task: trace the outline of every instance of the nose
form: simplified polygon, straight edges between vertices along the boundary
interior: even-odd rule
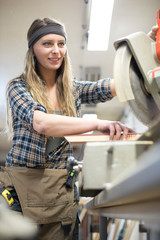
[[[58,45],[56,44],[54,44],[52,50],[53,53],[58,53],[59,51]]]

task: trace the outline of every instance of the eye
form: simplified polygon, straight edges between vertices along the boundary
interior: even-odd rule
[[[65,42],[59,42],[59,46],[61,47],[65,46]]]
[[[48,42],[44,42],[42,45],[47,47],[51,46],[51,42],[47,41]]]

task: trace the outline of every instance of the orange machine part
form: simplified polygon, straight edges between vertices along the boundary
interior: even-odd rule
[[[152,78],[154,78],[158,76],[160,76],[160,67],[158,67],[152,70]]]
[[[160,9],[158,9],[157,12],[157,21],[158,29],[156,37],[156,53],[159,60],[160,62]]]

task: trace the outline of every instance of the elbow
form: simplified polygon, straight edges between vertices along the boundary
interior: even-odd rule
[[[33,120],[33,129],[40,134],[45,134],[46,131],[44,121],[44,115],[45,113],[39,111],[35,111],[34,113]]]
[[[39,122],[41,121],[37,122],[34,124],[33,125],[33,129],[40,134],[44,134],[45,136],[45,131],[46,133],[45,128],[41,122]]]

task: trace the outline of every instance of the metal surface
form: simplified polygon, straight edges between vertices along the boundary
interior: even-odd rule
[[[157,142],[160,138],[160,126],[159,128],[160,124],[160,117],[158,117],[152,124],[152,125],[139,139],[139,141],[147,141],[151,140],[155,142]]]
[[[159,94],[160,88],[159,83],[160,79],[152,79],[151,74],[152,70],[159,66],[159,64],[154,57],[153,50],[155,48],[155,44],[146,34],[142,32],[138,32],[130,35],[126,37],[115,42],[115,48],[117,49],[114,64],[114,72],[115,86],[117,90],[117,96],[120,101],[129,101],[129,104],[135,115],[144,125],[150,126],[155,119],[160,115],[160,98]]]
[[[160,141],[151,146],[148,151],[141,155],[139,161],[126,172],[123,177],[114,181],[111,187],[102,191],[90,201],[85,205],[89,213],[90,214],[102,216],[106,217],[127,219],[140,220],[144,221],[146,225],[150,229],[157,231],[160,229],[160,165]]]
[[[152,199],[160,199],[160,157],[159,159],[160,153],[160,142],[153,145],[145,152],[140,156],[138,161],[127,170],[118,180],[118,178],[113,182],[111,187],[102,191],[91,201],[87,204],[87,208],[108,207],[112,206],[128,204],[136,202],[145,201],[149,201]]]
[[[129,69],[130,83],[134,97],[134,100],[129,100],[128,102],[135,116],[144,124],[148,126],[152,126],[150,125],[157,119],[160,114],[160,112],[151,94],[149,93],[148,92],[145,86],[144,80],[142,76],[134,59],[132,58]]]
[[[151,202],[135,203],[116,206],[90,209],[88,209],[88,213],[91,215],[95,215],[113,218],[128,219],[132,220],[145,221],[149,225],[151,225],[152,222],[157,223],[157,227],[154,228],[158,229],[156,228],[160,227],[160,201],[149,201]]]
[[[102,216],[101,215],[99,220],[100,220],[99,226],[100,230],[100,240],[106,240],[107,238],[107,218]]]

